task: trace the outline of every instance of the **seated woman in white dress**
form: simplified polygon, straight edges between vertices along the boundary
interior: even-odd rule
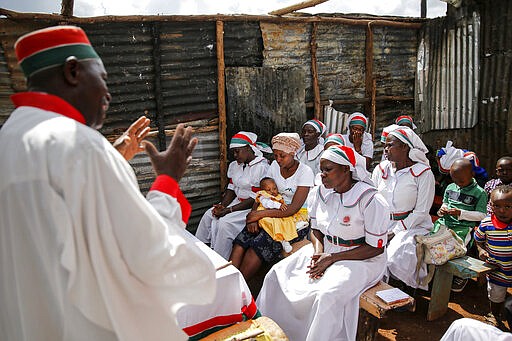
[[[366,160],[349,147],[336,145],[328,148],[321,156],[321,174],[323,185],[317,186],[312,190],[308,198],[308,210],[311,221],[311,243],[273,266],[265,278],[263,286],[257,299],[257,304],[262,314],[271,318],[282,328],[291,340],[355,340],[357,329],[360,294],[378,282],[385,273],[386,263],[385,247],[387,240],[387,226],[389,219],[389,209],[385,200],[371,183],[366,170]]]
[[[257,134],[241,131],[232,137],[229,148],[233,151],[235,160],[230,163],[227,173],[229,180],[228,188],[224,193],[220,203],[216,204],[203,215],[196,232],[196,237],[203,242],[208,244],[225,259],[229,258],[232,248],[233,240],[245,226],[246,217],[253,205],[259,186],[260,181],[267,173],[269,166],[268,161],[262,156],[261,147],[257,142]]]
[[[326,130],[326,126],[320,121],[316,119],[312,119],[303,124],[301,134],[302,144],[296,154],[297,159],[302,163],[308,165],[312,170],[314,174],[320,173],[320,169],[319,165],[320,161],[320,155],[323,151],[323,136]]]
[[[344,135],[345,143],[348,146],[352,148],[358,153],[366,158],[366,168],[368,169],[373,159],[374,147],[371,133],[365,132],[368,126],[367,119],[363,114],[358,112],[355,112],[349,116],[348,121],[349,130],[348,134]]]
[[[435,190],[435,180],[426,155],[427,149],[421,140],[410,128],[399,126],[394,130],[390,131],[386,139],[384,152],[388,159],[383,161],[373,170],[372,179],[379,192],[383,194],[387,201],[392,212],[392,222],[388,228],[389,232],[393,236],[388,245],[388,269],[392,276],[413,288],[427,289],[427,285],[420,285],[419,281],[427,275],[426,265],[422,264],[418,274],[416,270],[417,263],[415,235],[427,235],[433,226],[429,212],[433,202]]]
[[[297,133],[280,133],[272,138],[272,144],[275,160],[271,165],[267,176],[271,178],[276,182],[279,193],[283,197],[287,207],[284,211],[277,209],[257,211],[255,207],[247,216],[247,225],[238,235],[233,243],[233,248],[230,259],[235,267],[237,267],[247,280],[253,276],[264,262],[273,263],[281,258],[282,244],[274,240],[265,230],[260,228],[258,224],[259,220],[266,217],[275,218],[282,218],[292,216],[299,212],[307,222],[307,211],[305,204],[310,188],[314,185],[314,176],[311,168],[301,163],[294,156],[300,145],[300,139]],[[291,244],[304,238],[310,229],[305,228],[297,231],[298,237],[290,241]]]

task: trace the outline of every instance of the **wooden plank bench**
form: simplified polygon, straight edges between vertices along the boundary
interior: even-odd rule
[[[427,315],[427,320],[432,321],[443,316],[447,312],[453,277],[454,275],[465,279],[475,278],[485,274],[495,269],[494,266],[469,256],[465,256],[460,258],[454,259],[441,266],[436,266],[429,305]]]
[[[404,307],[414,308],[415,299],[411,297],[407,300],[392,304],[388,304],[377,296],[375,292],[393,288],[392,286],[382,281],[381,280],[378,284],[367,290],[359,298],[360,309],[357,336],[356,340],[361,341],[363,340],[368,341],[374,340],[377,334],[379,326],[379,320],[385,317],[387,312],[394,309]]]

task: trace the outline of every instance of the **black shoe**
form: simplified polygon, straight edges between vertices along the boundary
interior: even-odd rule
[[[454,277],[452,283],[451,291],[458,293],[463,291],[463,290],[468,282],[468,279],[464,279],[459,277]]]

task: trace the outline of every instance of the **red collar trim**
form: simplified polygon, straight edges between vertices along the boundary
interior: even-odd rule
[[[494,227],[501,230],[502,229],[504,229],[508,227],[508,224],[501,221],[493,214],[491,216],[491,221]]]
[[[85,125],[86,124],[84,116],[74,107],[62,98],[51,94],[40,92],[21,92],[23,93],[18,93],[11,96],[11,100],[16,107],[26,106],[35,107],[47,111],[51,111],[75,120]]]

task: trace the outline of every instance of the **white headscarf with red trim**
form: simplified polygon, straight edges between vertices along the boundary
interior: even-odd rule
[[[363,181],[368,183],[373,184],[370,179],[370,173],[366,169],[366,158],[355,152],[353,148],[345,146],[339,145],[332,145],[321,154],[321,159],[326,159],[333,162],[338,164],[343,165],[349,166],[350,170],[352,173],[352,178],[357,181]]]
[[[250,132],[240,131],[232,137],[229,147],[230,149],[243,147],[247,145],[251,147],[254,152],[256,156],[262,156],[262,150],[265,151],[264,149],[265,147],[269,148],[265,144],[257,143],[257,134]]]
[[[414,162],[422,163],[428,166],[429,162],[426,156],[428,149],[416,133],[411,129],[407,127],[400,126],[394,130],[390,131],[389,134],[397,138],[411,148],[408,155],[410,159]]]
[[[363,127],[365,132],[368,126],[368,120],[366,116],[359,112],[355,112],[349,116],[348,121],[348,125],[349,127],[353,125],[359,125]]]

